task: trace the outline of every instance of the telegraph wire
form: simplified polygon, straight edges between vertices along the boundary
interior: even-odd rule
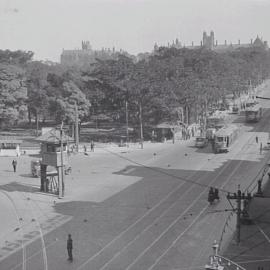
[[[190,180],[186,178],[174,175],[174,174],[163,171],[156,168],[151,167],[139,162],[123,156],[115,152],[109,150],[104,147],[103,150],[109,153],[127,161],[134,164],[152,171],[157,172],[164,175],[180,180],[185,182],[190,183],[203,187],[213,187],[212,185],[204,184],[200,183],[196,181]],[[222,192],[226,193],[231,192],[222,188],[223,189],[218,189]]]

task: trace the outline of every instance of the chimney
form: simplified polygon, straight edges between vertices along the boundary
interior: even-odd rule
[[[225,39],[225,45],[227,45],[227,41]]]
[[[238,45],[240,45],[240,38],[238,41]]]
[[[192,40],[192,48],[194,46],[194,42]]]

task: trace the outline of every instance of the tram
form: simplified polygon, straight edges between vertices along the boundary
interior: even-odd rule
[[[206,119],[206,128],[213,128],[218,129],[224,126],[225,123],[224,118],[225,117],[217,116],[211,116]]]
[[[218,130],[215,134],[213,146],[213,149],[215,153],[224,152],[228,152],[230,147],[235,141],[238,137],[240,132],[239,128],[235,125],[229,125],[227,126],[222,128]]]
[[[203,148],[207,146],[208,144],[208,139],[204,136],[198,136],[197,138],[196,136],[195,143],[195,147],[199,148]]]
[[[258,105],[255,105],[249,108],[246,108],[245,112],[245,116],[246,122],[256,122],[260,121],[260,120],[262,116],[262,110],[261,106],[257,104]]]

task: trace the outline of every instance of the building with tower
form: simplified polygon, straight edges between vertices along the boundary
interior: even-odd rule
[[[191,46],[186,46],[185,44],[181,44],[181,43],[178,38],[171,43],[172,44],[168,43],[167,47],[178,48],[196,49],[204,47],[204,48],[220,53],[224,52],[231,51],[241,48],[260,48],[265,50],[269,49],[267,41],[265,41],[261,38],[258,35],[255,40],[251,39],[249,43],[241,43],[239,39],[237,43],[227,43],[226,39],[225,42],[220,45],[216,39],[215,41],[215,35],[213,31],[211,31],[209,36],[204,30],[202,40],[200,44],[201,45],[194,45],[191,41]],[[156,43],[154,46],[154,51],[156,51],[159,47]]]
[[[108,48],[103,48],[100,50],[93,50],[91,45],[89,41],[82,41],[81,45],[81,49],[67,50],[63,49],[62,53],[60,58],[61,64],[69,66],[74,66],[72,65],[81,66],[88,65],[96,62],[96,59],[105,60],[113,59],[117,59],[117,58],[119,54],[123,54],[128,55],[127,53],[122,50],[116,51],[114,47],[112,49]]]

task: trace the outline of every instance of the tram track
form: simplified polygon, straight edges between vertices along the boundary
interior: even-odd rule
[[[99,251],[91,257],[94,260],[100,260],[103,265],[101,266],[90,268],[90,263],[94,261],[88,259],[87,262],[80,265],[78,269],[98,269],[102,270],[109,269],[113,269],[115,268],[110,268],[115,259],[119,256],[123,256],[123,252],[133,245],[136,245],[135,241],[144,238],[142,233],[153,233],[147,229],[160,228],[154,224],[160,221],[158,218],[166,217],[166,219],[173,216],[180,219],[168,230],[163,236],[149,248],[149,251],[155,246],[155,244],[162,240],[162,237],[174,231],[174,225],[182,228],[178,232],[178,236],[174,237],[174,240],[170,240],[171,244],[166,248],[169,248],[165,255],[185,234],[200,218],[204,213],[204,208],[201,209],[202,205],[202,201],[201,200],[206,193],[206,188],[200,187],[193,183],[184,182],[179,180],[181,182],[177,185],[177,189],[174,187],[172,191],[165,196],[154,206],[136,221],[128,226],[127,229],[121,232],[119,237],[114,239],[106,245]],[[194,181],[200,181],[197,183],[202,183],[202,181],[212,180],[215,182],[213,179],[209,179],[210,172],[203,172],[203,177],[201,172],[195,172],[189,177]],[[200,199],[194,205],[194,211],[191,205],[193,202],[187,202],[186,196],[191,199],[188,192],[189,192],[194,193],[196,198],[201,195]],[[235,167],[230,160],[222,168],[222,170],[229,170],[234,171],[234,169],[240,169]],[[216,181],[215,186],[222,186],[225,177],[224,175]],[[137,261],[131,266],[123,269],[146,269],[144,268],[137,268]],[[180,216],[184,217],[189,212],[193,213],[192,218],[183,220]],[[163,227],[168,227],[175,221],[171,220],[171,224],[167,225],[163,224],[160,235],[165,231]],[[105,256],[105,264],[102,256],[107,252],[111,252],[113,249],[113,254],[109,253]],[[149,269],[153,269],[158,265],[159,261],[148,268]],[[174,207],[179,209],[179,214],[173,209],[171,214],[169,211]],[[115,269],[120,270],[121,266],[117,265]],[[117,241],[120,241],[121,247],[117,246]],[[182,199],[183,200],[189,205],[183,205]],[[194,189],[198,189],[199,195],[194,190]],[[207,182],[207,185],[212,185],[212,183]],[[129,229],[134,229],[131,234]],[[144,257],[144,253],[138,260]],[[240,162],[239,168],[241,166],[242,162]],[[151,243],[155,242],[151,239]],[[167,249],[163,249],[164,253]],[[156,235],[154,238],[157,239]]]
[[[99,270],[108,269],[112,269],[114,268],[110,268],[110,263],[121,254],[122,250],[127,250],[125,249],[129,246],[124,246],[121,250],[116,253],[115,254],[111,259],[100,268],[92,268],[95,269],[101,269]],[[228,177],[227,181],[223,183],[220,187],[224,187],[231,179],[231,177]],[[243,162],[244,161],[240,161],[237,166],[237,171],[240,168]],[[133,269],[132,267],[134,264],[131,266],[126,267],[128,268],[122,268],[127,270],[129,269]],[[89,262],[91,262],[91,260],[87,260],[89,261],[85,264],[83,265],[88,265]],[[136,240],[139,236],[138,234],[134,239]],[[122,266],[118,264],[118,268],[120,266],[119,270],[120,269],[123,269],[120,267]],[[81,269],[83,267],[82,265],[77,269]],[[128,245],[131,245],[129,244],[133,242],[129,242]],[[223,169],[224,171],[225,169],[226,165]],[[249,141],[253,139],[251,138],[250,138]],[[227,162],[227,164],[230,163],[232,162]],[[202,193],[206,191],[205,189]],[[236,155],[238,154],[237,152]],[[148,268],[151,269],[153,268]],[[147,226],[146,228],[148,228]],[[95,258],[97,258],[96,256]]]
[[[140,255],[129,267],[125,268],[126,270],[139,269],[143,266],[141,265],[146,263],[143,259],[143,256],[147,258],[147,253],[145,252],[150,251],[150,250],[154,245],[155,243],[158,247],[158,240],[161,246],[163,240],[166,239],[165,234],[162,240],[161,238],[160,238],[156,240],[151,245],[149,248],[140,254]],[[187,230],[184,226],[184,230],[179,233],[178,234],[175,238],[176,239],[171,239],[171,243],[159,256],[149,267],[150,268],[145,268],[145,266],[144,265],[144,269],[152,270],[169,251],[184,235],[187,231]],[[202,210],[193,218],[197,221],[204,211],[208,208],[209,204],[204,202],[206,201],[204,199],[202,202],[202,196],[207,194],[208,188],[203,188],[205,189],[201,190],[199,194],[195,194],[195,202],[199,208],[200,209],[196,211]],[[231,178],[239,168],[241,166],[241,162],[236,165],[236,166],[228,176],[226,181],[222,181],[222,185],[218,187],[223,188],[231,179]],[[221,179],[219,174],[210,181],[209,185],[213,185],[217,186]],[[136,263],[138,264],[140,258],[142,262],[136,268]],[[191,228],[190,224],[195,224],[192,222],[186,226],[188,227],[186,228]],[[229,164],[234,164],[231,162],[229,162]],[[222,170],[223,174],[225,170]],[[192,205],[196,205],[193,202]],[[168,233],[170,233],[169,230]]]
[[[198,251],[191,263],[191,269],[197,265],[198,264],[199,264],[198,260],[206,253],[206,250],[208,250],[209,242],[210,237],[211,239],[211,234],[209,234],[209,236],[204,242],[201,249]],[[270,111],[268,108],[267,112],[264,113],[264,117],[261,120],[256,126],[252,132],[267,132],[269,131],[269,127],[267,125],[267,120],[270,116]],[[256,134],[255,134],[248,140],[247,147],[249,148],[255,140]],[[245,191],[247,191],[251,185],[255,182],[257,178],[253,178],[255,179],[245,188]],[[241,150],[243,151],[244,149],[242,148]],[[263,165],[262,168],[264,167]],[[225,223],[227,220],[226,218],[226,220]]]
[[[26,253],[25,248],[26,248],[24,244],[23,237],[23,227],[20,222],[21,220],[18,209],[12,197],[6,192],[2,190],[0,190],[1,193],[6,197],[7,197],[10,202],[11,202],[14,213],[18,222],[19,227],[21,235],[22,241],[21,239],[22,256],[22,270],[26,270]]]
[[[114,251],[115,253],[111,258],[108,254],[104,256],[106,258],[102,258],[102,256],[106,251],[106,249],[113,249],[112,244],[116,242],[113,239],[112,241],[97,253],[93,256],[91,257],[77,269],[81,269],[85,266],[90,267],[91,265],[91,269],[107,269],[105,268],[111,269],[110,267],[110,263],[121,254],[122,251],[126,249],[127,246],[123,246],[122,249]],[[99,262],[99,263],[105,259],[106,260],[107,258],[107,261],[103,266],[99,267],[93,262],[94,260]],[[195,172],[190,178],[190,179],[196,175],[197,173],[197,177],[196,181],[202,177],[201,172]],[[220,174],[224,171],[228,169],[227,167],[232,163],[228,162],[224,166],[220,172],[219,171]],[[136,240],[140,235],[139,233],[135,238],[127,243],[127,245],[131,245],[135,239]],[[186,183],[187,186],[191,185],[189,189],[187,190],[191,190],[194,186],[197,186],[193,183],[194,184]],[[216,179],[216,177],[213,181],[205,183],[208,185],[213,184]],[[146,226],[147,229],[155,223],[156,222],[153,222],[149,224],[151,225]],[[177,200],[181,200],[181,196],[177,196]],[[164,213],[164,211],[168,211],[166,210],[162,211],[158,218]],[[206,173],[206,179],[208,179],[208,173]],[[201,192],[203,195],[206,190],[205,188],[203,192]],[[172,205],[175,201],[174,199],[173,201]],[[118,265],[119,268],[122,265]],[[167,207],[170,208],[171,206]],[[182,196],[184,196],[183,193]]]
[[[44,270],[48,270],[48,261],[46,252],[46,248],[43,234],[41,226],[37,216],[35,213],[32,203],[30,198],[20,192],[19,194],[22,199],[26,200],[30,210],[31,214],[31,221],[36,223],[39,233],[39,237],[41,241],[42,251],[43,264],[43,268]],[[26,266],[28,259],[26,256],[26,252],[27,244],[24,244],[24,240],[23,235],[24,237],[23,227],[20,223],[20,227],[22,248],[23,258],[22,263],[21,263],[10,269],[10,270],[14,270],[21,266],[22,266],[22,270],[26,270],[27,268]],[[11,202],[13,206],[16,211],[16,215],[19,221],[20,222],[21,220],[23,218],[19,218],[19,211],[17,206],[16,205],[15,201],[6,191],[0,190],[0,192],[6,195]],[[10,188],[10,192],[15,192],[15,190],[11,189]],[[31,187],[29,191],[30,193],[31,191]],[[37,240],[37,239],[38,238],[34,239]]]

